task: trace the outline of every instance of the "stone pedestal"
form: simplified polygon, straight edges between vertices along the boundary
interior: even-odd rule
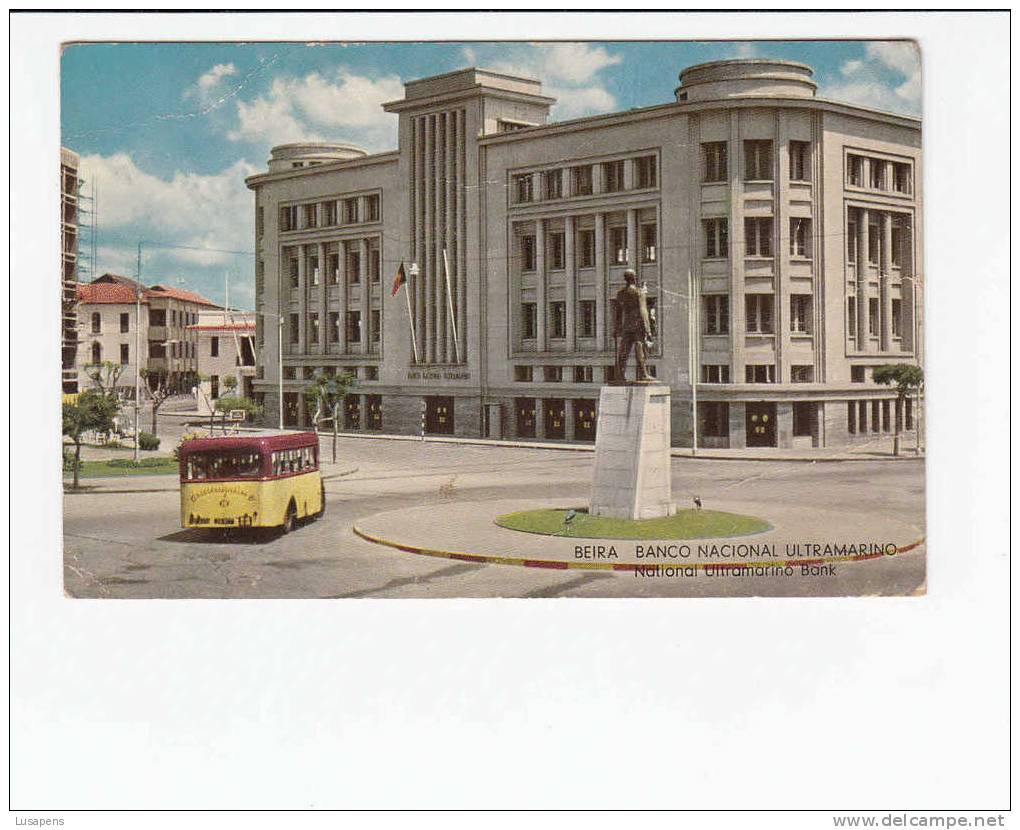
[[[590,511],[592,515],[633,519],[658,518],[673,515],[676,510],[671,498],[670,463],[670,394],[668,386],[656,385],[605,386],[601,389],[597,426],[595,460]]]

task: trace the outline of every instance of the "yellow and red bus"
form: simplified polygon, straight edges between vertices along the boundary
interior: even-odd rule
[[[303,519],[321,517],[325,511],[325,493],[319,466],[319,447],[317,435],[312,432],[267,432],[243,435],[192,439],[182,443],[179,453],[181,492],[181,523],[184,528],[279,528],[287,534]]]

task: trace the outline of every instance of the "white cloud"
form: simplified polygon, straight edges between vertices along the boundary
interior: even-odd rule
[[[242,159],[220,173],[209,175],[178,172],[169,180],[142,171],[128,154],[119,153],[109,156],[92,155],[82,158],[82,165],[100,193],[99,233],[122,238],[126,236],[167,244],[241,251],[252,248],[253,198],[243,181],[245,177],[258,171]],[[152,250],[161,250],[168,256],[185,263],[200,265],[233,263],[236,258],[229,254],[206,251],[192,251],[152,246]],[[107,245],[97,250],[98,270],[123,270],[132,261],[123,255],[123,249]]]
[[[183,94],[184,99],[194,98],[200,101],[206,101],[217,91],[224,78],[238,74],[237,70],[233,63],[215,65],[199,77],[195,84],[187,88]]]
[[[741,42],[736,45],[734,52],[735,57],[742,58],[758,57],[757,45],[752,42]]]
[[[268,92],[248,102],[237,101],[237,126],[227,134],[231,140],[267,145],[306,140],[349,140],[373,150],[396,146],[396,116],[383,112],[381,103],[403,97],[403,85],[398,76],[384,76],[376,79],[360,76],[340,67],[332,77],[313,72],[301,78],[280,77],[274,80]]]
[[[919,114],[921,106],[921,67],[919,53],[914,43],[897,41],[870,42],[865,48],[865,59],[854,59],[844,62],[840,68],[841,79],[823,87],[819,92],[823,97],[844,101],[882,110]]]

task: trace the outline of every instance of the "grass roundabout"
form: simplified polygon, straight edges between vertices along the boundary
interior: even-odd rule
[[[635,520],[590,516],[586,508],[565,509],[541,509],[509,513],[496,517],[495,522],[500,527],[523,532],[568,538],[647,540],[716,538],[750,535],[771,529],[771,524],[757,517],[719,511],[686,509],[678,511],[675,515],[663,518]],[[566,521],[568,513],[575,513],[570,522]]]

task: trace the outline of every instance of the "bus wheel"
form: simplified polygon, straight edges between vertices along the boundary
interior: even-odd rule
[[[319,511],[315,515],[317,519],[322,517],[326,511],[326,499],[324,483],[320,483],[320,487],[321,505]]]
[[[282,533],[287,534],[293,531],[296,525],[296,508],[292,500],[288,507],[284,519],[282,527]]]

